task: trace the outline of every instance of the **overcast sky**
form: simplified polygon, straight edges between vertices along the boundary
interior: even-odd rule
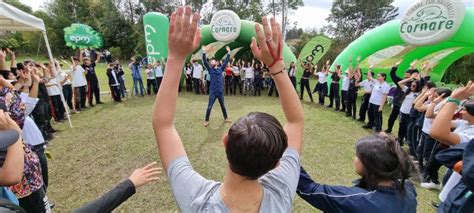
[[[290,23],[293,24],[293,22],[297,21],[299,27],[305,29],[311,28],[315,28],[319,29],[323,26],[327,24],[326,19],[330,13],[330,9],[332,5],[333,0],[303,0],[305,5],[297,10],[292,12],[290,15]],[[399,14],[403,15],[405,10],[415,1],[413,0],[394,0],[393,6],[399,7]],[[19,1],[30,6],[35,10],[42,9],[44,3],[50,0],[21,0]],[[468,7],[474,7],[474,0],[462,0],[466,5]]]

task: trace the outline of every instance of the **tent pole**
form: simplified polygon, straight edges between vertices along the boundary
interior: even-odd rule
[[[46,31],[43,31],[43,35],[45,42],[48,54],[48,56],[51,62],[53,62],[52,66],[51,64],[52,69],[52,73],[53,71],[55,77],[58,78],[58,73],[54,61],[49,43]],[[61,99],[63,103],[64,108],[65,108],[68,121],[71,128],[73,127],[72,124],[70,117],[69,110],[69,108],[66,103],[62,89],[62,85],[60,85],[60,93]]]

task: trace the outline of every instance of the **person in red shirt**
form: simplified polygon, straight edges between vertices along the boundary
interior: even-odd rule
[[[228,63],[226,68],[225,71],[225,92],[226,96],[230,92],[231,95],[232,93],[232,68],[231,63]]]

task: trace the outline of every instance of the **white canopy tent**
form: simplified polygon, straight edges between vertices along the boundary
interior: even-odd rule
[[[45,42],[49,58],[52,62],[53,58],[50,46],[48,40],[45,25],[42,19],[36,17],[6,3],[0,1],[0,31],[38,31],[42,32]],[[63,94],[61,89],[61,98],[63,102],[66,112],[70,127],[72,127],[68,106],[66,104]],[[52,66],[53,72],[57,72],[55,66]]]

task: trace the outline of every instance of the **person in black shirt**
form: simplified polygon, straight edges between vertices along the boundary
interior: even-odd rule
[[[356,120],[356,104],[358,87],[356,84],[360,79],[361,73],[360,68],[359,66],[361,57],[359,56],[357,59],[357,63],[356,68],[354,71],[352,68],[352,64],[351,62],[349,71],[348,75],[349,81],[349,86],[347,94],[347,106],[346,117],[351,117]]]
[[[100,60],[100,55],[98,55],[95,61],[91,63],[91,59],[87,57],[83,57],[83,55],[81,51],[80,57],[80,61],[84,62],[83,63],[82,67],[86,72],[86,77],[88,84],[88,98],[89,106],[93,107],[94,106],[92,102],[93,96],[95,96],[96,104],[102,104],[104,103],[100,101],[100,91],[98,79],[95,70],[96,62],[97,64]]]
[[[328,71],[333,74],[331,76],[332,83],[331,81],[330,92],[329,99],[330,97],[330,104],[326,107],[330,108],[333,107],[334,100],[334,98],[336,103],[335,108],[336,106],[335,110],[338,111],[340,106],[339,86],[339,82],[341,78],[341,65],[337,65],[336,67],[336,71],[334,72]]]
[[[309,62],[307,62],[301,65],[304,67],[304,71],[300,82],[300,100],[303,100],[304,90],[306,87],[306,90],[310,98],[311,102],[313,102],[313,99],[310,87],[309,80],[310,77],[312,73],[312,64]]]

